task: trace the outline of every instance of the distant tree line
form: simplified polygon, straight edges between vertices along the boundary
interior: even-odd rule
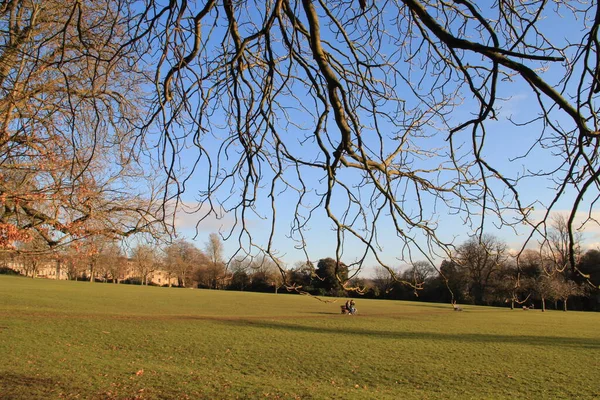
[[[103,237],[92,237],[61,248],[57,251],[48,251],[44,240],[22,243],[25,251],[6,255],[0,261],[0,273],[11,273],[10,265],[19,264],[21,274],[34,277],[40,268],[52,263],[65,272],[68,279],[200,288],[244,291],[301,293],[319,296],[362,296],[370,298],[470,304],[512,307],[527,307],[600,311],[600,249],[581,250],[580,244],[576,249],[576,265],[571,265],[565,226],[563,218],[557,218],[547,240],[536,250],[526,249],[515,254],[509,252],[507,244],[491,234],[472,238],[454,248],[455,252],[435,267],[430,261],[417,261],[391,272],[383,267],[376,267],[370,278],[352,276],[351,269],[341,261],[330,258],[319,259],[315,264],[309,261],[300,262],[290,268],[279,269],[283,262],[263,255],[254,257],[247,255],[226,260],[222,240],[217,234],[211,234],[202,250],[182,238],[162,247],[149,244],[137,244],[126,254],[118,244]],[[149,279],[160,271],[161,280]]]
[[[570,247],[571,241],[566,216],[556,215],[550,228],[537,249],[522,249],[518,251],[509,251],[507,244],[495,236],[488,234],[472,238],[455,247],[455,251],[435,266],[429,261],[415,261],[401,268],[391,271],[381,266],[375,267],[372,278],[349,278],[349,269],[346,265],[331,258],[319,260],[316,269],[310,265],[300,265],[288,272],[289,278],[297,286],[311,294],[337,296],[363,296],[372,298],[470,304],[512,307],[535,307],[544,310],[548,308],[600,311],[600,249],[581,250],[582,235],[577,233],[574,237],[574,255]],[[569,261],[572,256],[575,260],[574,264]]]
[[[557,270],[554,260],[535,250],[525,250],[517,257],[509,255],[505,244],[493,236],[484,236],[482,240],[472,239],[458,246],[456,255],[450,260],[443,260],[437,268],[425,261],[417,261],[405,269],[396,271],[393,275],[382,268],[376,268],[373,278],[355,278],[347,281],[349,270],[346,265],[331,258],[320,259],[315,269],[311,263],[299,264],[294,268],[287,270],[287,280],[303,292],[321,296],[342,296],[449,303],[453,301],[464,304],[499,306],[515,308],[533,307],[545,310],[549,308],[565,310],[587,310],[600,311],[600,250],[587,250],[578,259],[578,273],[566,268]],[[239,277],[241,273],[249,283],[253,281],[252,275],[239,270],[234,276]],[[250,285],[245,286],[234,285],[228,288],[239,290],[252,290]],[[360,288],[354,290],[346,288]]]
[[[184,239],[178,239],[164,246],[158,246],[153,243],[137,243],[126,251],[120,243],[101,236],[93,236],[56,249],[49,249],[45,241],[34,240],[18,243],[16,251],[0,253],[0,273],[9,274],[20,274],[31,277],[37,277],[41,271],[56,270],[68,279],[133,284],[172,286],[194,288],[245,290],[256,291],[277,291],[283,286],[283,277],[276,264],[269,257],[245,257],[227,261],[224,255],[223,244],[218,234],[212,233],[202,250]],[[160,280],[151,278],[159,273]]]
[[[556,268],[555,261],[536,250],[525,250],[518,257],[510,256],[506,250],[506,245],[493,236],[485,236],[481,242],[475,239],[469,240],[458,247],[456,256],[451,260],[443,260],[437,270],[428,262],[417,262],[399,274],[401,279],[395,280],[382,270],[377,270],[373,279],[364,282],[366,296],[376,298],[433,302],[446,302],[455,301],[459,303],[468,304],[515,307],[532,306],[545,310],[546,308],[600,311],[600,251],[595,249],[584,252],[580,257],[577,265],[579,272],[566,268]],[[421,291],[414,289],[416,283],[423,283]],[[414,285],[408,285],[405,281],[412,281]]]

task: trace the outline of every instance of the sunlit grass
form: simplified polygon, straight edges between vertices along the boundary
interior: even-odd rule
[[[242,398],[389,399],[571,398],[592,399],[600,396],[600,314],[528,311],[464,306],[464,312],[453,312],[449,305],[359,300],[357,317],[338,314],[341,302],[326,303],[302,296],[177,289],[40,280],[0,276],[0,399],[65,398]]]

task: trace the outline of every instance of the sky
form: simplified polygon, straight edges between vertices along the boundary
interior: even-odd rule
[[[556,160],[548,156],[548,151],[533,150],[526,159],[519,159],[539,135],[542,125],[517,126],[510,121],[524,122],[536,116],[538,112],[535,95],[520,78],[500,83],[497,106],[497,120],[486,121],[486,142],[483,153],[487,161],[500,170],[512,176],[524,170],[552,169]],[[283,192],[276,191],[277,217],[276,234],[274,238],[274,251],[290,266],[305,259],[304,253],[296,248],[297,244],[289,238],[290,224],[293,219],[297,200],[291,191]],[[176,217],[176,226],[181,235],[189,239],[193,238],[199,247],[203,246],[210,233],[217,232],[227,236],[235,221],[235,214],[223,212],[221,220],[210,215],[197,225],[200,212],[190,214],[180,210]],[[321,208],[316,210],[306,232],[306,242],[311,260],[335,256],[336,234],[333,230],[333,225]],[[443,241],[459,244],[474,233],[474,227],[464,222],[464,215],[454,215],[442,207],[432,208],[434,204],[427,200],[426,206],[435,212],[434,217],[438,222],[437,234]],[[542,216],[548,203],[555,195],[552,183],[547,180],[538,178],[524,180],[518,187],[522,203],[536,205],[531,215],[533,220]],[[269,238],[271,210],[267,187],[261,187],[258,192],[257,215],[248,215],[245,222],[252,233],[252,240],[264,246]],[[394,228],[384,217],[379,226],[378,242],[381,248],[382,260],[393,267],[405,264],[406,255]],[[302,128],[311,129],[312,118],[304,119],[301,112],[288,111],[297,127],[289,124],[285,129],[293,150],[307,159],[311,159],[316,145],[308,143],[301,144],[300,140],[305,133]],[[519,249],[531,229],[525,226],[497,229],[493,216],[488,216],[485,230],[505,241],[511,249]],[[206,183],[208,167],[202,160],[181,198],[190,210],[198,207],[198,193],[203,190]],[[216,112],[211,117],[213,126],[219,126],[203,137],[202,144],[209,152],[216,153],[228,134],[227,123],[224,117]],[[541,26],[549,29],[547,34],[564,43],[579,32],[568,28],[573,21],[557,20],[555,16],[548,16]],[[451,114],[452,121],[461,122],[469,118],[476,101],[467,95]],[[360,258],[365,248],[359,241],[347,239],[344,246],[343,262],[350,263]],[[600,229],[597,223],[587,224],[583,238],[585,248],[595,248],[600,246]],[[323,187],[322,175],[318,172],[305,172],[307,187],[320,191]],[[562,199],[554,208],[553,213],[567,213],[570,209],[575,193],[565,193]],[[538,71],[551,81],[557,82],[563,69],[559,64],[549,64],[544,72]],[[235,189],[224,187],[218,194],[220,200],[234,202],[239,194]],[[190,169],[196,155],[193,146],[182,153],[182,164]],[[225,243],[226,254],[233,255],[238,248],[237,231]],[[444,139],[447,135],[443,130],[437,133],[437,138],[428,142],[440,147],[448,145]],[[299,107],[304,99],[299,89],[296,100],[289,98],[289,107]],[[457,141],[468,143],[470,132],[464,131],[456,134]],[[348,184],[357,184],[359,177],[342,170],[339,174],[347,174]],[[371,254],[364,263],[367,270],[377,262]],[[407,89],[400,82],[397,87],[398,94]],[[556,122],[569,123],[558,114]],[[552,29],[557,22],[566,29]],[[421,160],[422,165],[432,165],[430,160]],[[505,189],[495,184],[494,189],[501,192]],[[390,55],[396,50],[388,43]],[[227,168],[229,160],[223,159],[223,167]],[[417,237],[417,242],[425,247],[425,242]],[[298,184],[290,173],[291,184]],[[384,143],[388,150],[393,141]],[[408,202],[404,206],[409,210],[412,206]],[[440,261],[442,257],[438,255],[432,259]],[[595,210],[593,216],[600,216]],[[584,220],[582,214],[577,219]]]

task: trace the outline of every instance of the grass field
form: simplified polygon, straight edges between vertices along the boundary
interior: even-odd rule
[[[45,280],[0,276],[0,399],[168,399],[291,398],[314,399],[535,399],[600,398],[600,314],[552,311],[546,312],[464,306],[464,312],[453,312],[449,305],[363,300],[357,301],[358,316],[339,315],[340,302],[326,303],[302,296],[163,288]]]

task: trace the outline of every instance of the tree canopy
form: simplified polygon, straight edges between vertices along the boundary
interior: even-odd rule
[[[10,0],[0,4],[0,215],[0,249],[11,249],[15,240],[28,242],[40,237],[51,248],[90,236],[101,235],[115,238],[145,232],[153,234],[164,230],[163,217],[157,197],[162,186],[154,187],[151,163],[147,159],[142,163],[140,156],[148,149],[138,131],[146,122],[143,118],[143,72],[136,63],[138,54],[132,46],[129,25],[132,15],[121,7],[126,4],[112,1],[50,1]]]
[[[236,237],[241,248],[276,254],[275,238],[281,235],[278,218],[290,223],[286,233],[310,259],[306,244],[312,219],[327,216],[337,235],[336,260],[341,260],[347,240],[362,243],[363,255],[354,263],[360,266],[369,254],[392,272],[381,256],[379,237],[394,232],[404,259],[452,253],[453,239],[437,235],[446,214],[456,214],[480,238],[489,226],[528,226],[531,238],[548,236],[551,211],[568,204],[567,230],[570,264],[574,268],[575,229],[596,223],[592,214],[599,192],[598,146],[600,137],[597,117],[600,8],[598,3],[502,0],[496,2],[416,0],[369,1],[285,0],[250,1],[212,0],[189,2],[183,0],[55,1],[10,0],[1,5],[0,86],[2,173],[2,237],[34,228],[42,235],[46,226],[65,235],[65,227],[90,222],[89,232],[125,234],[145,229],[195,185],[199,210],[207,215],[233,215],[234,225],[225,237]],[[495,150],[499,133],[493,129],[515,87],[529,97],[527,115],[510,120],[520,135],[509,163],[499,162]],[[122,179],[145,155],[163,167],[162,208],[155,208],[156,192],[144,193],[142,204],[130,202]],[[259,242],[248,219],[252,214],[269,221],[271,228],[266,240]],[[532,182],[553,188],[555,194],[549,199],[529,198],[522,193]],[[281,202],[293,205],[291,213],[282,211]],[[104,210],[102,219],[91,225],[97,211]],[[584,214],[583,225],[575,225],[576,217]],[[32,162],[44,167],[32,173]],[[126,211],[127,218],[109,216]]]

